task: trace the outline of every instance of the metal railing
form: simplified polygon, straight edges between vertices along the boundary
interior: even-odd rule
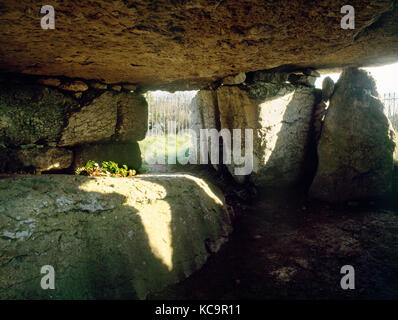
[[[195,93],[195,92],[190,91],[185,92],[179,92],[175,94],[167,93],[160,95],[149,92],[145,95],[148,103],[148,135],[156,134],[157,135],[168,134],[168,123],[171,121],[176,124],[176,133],[185,129],[189,129],[190,125],[190,110],[189,106]]]
[[[389,93],[385,93],[383,96],[383,102],[385,106],[385,110],[388,117],[393,126],[394,130],[398,132],[398,94],[395,92],[391,92]]]
[[[177,134],[181,130],[190,128],[190,110],[189,105],[196,92],[186,92],[180,92],[177,94],[166,93],[162,95],[158,95],[148,92],[146,96],[148,103],[149,110],[148,119],[148,135],[152,135],[151,134],[151,129],[157,129],[152,132],[153,135],[157,130],[158,133],[165,134],[169,133],[167,125],[169,121],[174,121],[176,124],[176,130]],[[385,111],[396,132],[398,132],[398,92],[390,92],[385,94],[381,97],[385,107]]]

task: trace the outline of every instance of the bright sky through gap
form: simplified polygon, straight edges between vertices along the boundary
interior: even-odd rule
[[[173,93],[172,93],[165,91],[158,90],[156,91],[152,91],[152,94],[154,98],[158,98],[170,96],[174,96],[177,99],[178,96],[184,96],[193,98],[196,94],[198,92],[197,90],[185,91],[177,91]]]
[[[386,93],[393,92],[398,92],[398,63],[387,65],[378,67],[363,68],[370,72],[376,81],[379,94],[381,96]],[[330,76],[336,83],[340,75],[339,73],[334,73],[332,74],[326,74],[317,79],[316,84],[315,84],[317,88],[321,88],[323,79],[327,76]]]
[[[378,90],[380,96],[382,96],[386,93],[393,92],[398,92],[398,63],[377,67],[363,68],[370,72],[376,81]],[[330,74],[325,74],[318,78],[315,84],[316,88],[321,88],[323,79],[327,76],[331,77],[335,83],[339,80],[340,73],[334,73]],[[171,93],[163,91],[152,91],[154,97],[160,97],[164,96],[173,95]],[[198,91],[191,91],[176,92],[176,96],[181,95],[191,95],[192,99]]]

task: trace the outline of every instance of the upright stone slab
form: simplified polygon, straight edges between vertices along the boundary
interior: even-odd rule
[[[71,114],[68,120],[68,124],[63,131],[59,145],[62,146],[73,146],[79,144],[116,140],[125,142],[138,141],[144,139],[147,129],[147,125],[148,113],[147,104],[144,98],[135,94],[127,92],[116,93],[109,91],[103,93],[89,104]]]
[[[142,95],[138,95],[130,92],[123,92],[118,95],[117,103],[118,105],[118,123],[116,129],[116,133],[115,140],[122,142],[131,142],[140,141],[145,138],[148,128],[148,105],[146,99]]]
[[[198,130],[202,128],[217,128],[216,120],[217,114],[215,103],[216,99],[215,91],[208,89],[204,90],[200,90],[193,99],[190,106],[191,111],[192,115],[190,119],[191,123],[190,127],[196,131],[199,132]]]
[[[23,168],[27,168],[30,167],[34,168],[35,172],[38,173],[45,171],[58,170],[62,169],[67,168],[72,165],[73,159],[73,151],[63,148],[59,148],[51,147],[49,148],[35,148],[24,150],[18,150],[13,153],[13,158],[21,162]]]
[[[231,163],[224,163],[237,182],[242,183],[249,180],[256,185],[262,187],[292,187],[302,183],[307,188],[313,177],[316,160],[315,141],[313,135],[312,117],[315,105],[321,101],[321,91],[307,85],[295,84],[288,83],[290,72],[257,71],[248,73],[246,81],[238,85],[223,85],[214,90],[201,90],[193,100],[191,105],[192,115],[191,127],[198,134],[201,129],[216,129],[220,131],[226,129],[231,135],[230,151],[233,151],[234,136],[233,129],[239,129],[241,134],[240,146],[241,150],[240,156],[248,160],[248,156],[252,155],[252,173],[245,176],[246,170],[240,172],[236,169],[247,168],[248,161],[244,163],[236,163],[233,158]],[[253,136],[253,150],[250,150],[250,140],[246,140],[246,129],[251,129]],[[319,75],[315,70],[302,70],[301,74],[315,77]],[[223,152],[219,148],[219,155]]]
[[[71,112],[79,107],[79,102],[68,95],[66,95],[56,89],[39,85],[27,85],[26,84],[2,84],[0,87],[0,144],[7,148],[10,147],[15,148],[23,145],[57,143],[64,125],[65,120]]]
[[[190,107],[191,114],[190,119],[190,129],[194,131],[196,135],[191,136],[192,140],[192,144],[197,147],[196,158],[199,164],[200,154],[200,129],[217,129],[219,125],[217,123],[218,113],[216,104],[217,102],[216,92],[207,88],[206,90],[200,90],[192,100]]]
[[[344,71],[336,85],[335,91],[331,99],[327,115],[324,122],[321,136],[318,146],[318,152],[319,164],[315,178],[310,189],[310,196],[317,199],[333,202],[337,202],[355,199],[372,198],[381,197],[390,191],[392,181],[393,157],[395,146],[395,134],[389,121],[384,112],[383,102],[378,97],[375,82],[367,71],[351,68]]]
[[[316,99],[316,93],[314,89],[303,86],[296,86],[267,83],[266,88],[267,92],[271,89],[272,95],[264,93],[261,97],[250,94],[250,91],[237,87],[222,87],[217,90],[218,106],[220,113],[221,128],[234,129],[242,129],[242,155],[244,155],[244,129],[253,129],[253,172],[250,179],[255,185],[262,187],[290,187],[299,183],[307,171],[306,166],[312,164],[313,159],[309,159],[311,139],[311,117]],[[239,182],[243,178],[235,175],[235,165],[227,165],[231,173]],[[255,92],[261,91],[258,86]]]
[[[136,142],[145,138],[147,128],[148,110],[146,100],[140,95],[128,92],[122,92],[106,91],[87,87],[84,93],[80,92],[77,96],[74,92],[63,91],[53,87],[48,87],[42,84],[55,85],[54,81],[35,81],[31,78],[20,77],[9,83],[2,83],[0,90],[0,172],[23,172],[56,170],[69,168],[73,161],[73,151],[79,151],[89,144],[90,151],[93,144],[96,144],[96,155],[110,156],[106,160],[118,161],[118,159],[124,159],[135,168],[141,164],[139,148]],[[115,144],[120,148],[124,143],[126,150],[108,145]],[[114,153],[115,148],[120,151]]]
[[[75,156],[73,166],[74,169],[76,169],[83,166],[90,160],[94,161],[100,164],[104,161],[113,161],[121,165],[126,165],[130,168],[137,170],[142,166],[142,160],[140,148],[138,142],[130,142],[124,143],[112,142],[110,143],[105,143],[95,144],[97,143],[83,145],[75,148]]]
[[[89,104],[73,112],[66,121],[67,125],[62,132],[61,138],[58,145],[63,146],[73,146],[79,144],[95,142],[108,140],[115,132],[117,121],[117,100],[115,96],[112,92],[105,92],[95,99]]]
[[[230,147],[232,152],[234,140],[233,135],[233,129],[239,129],[241,132],[241,155],[245,155],[246,150],[245,147],[245,129],[253,129],[253,148],[254,155],[249,149],[249,154],[254,156],[250,159],[248,159],[250,168],[255,171],[258,169],[257,152],[258,144],[257,133],[260,125],[257,121],[257,103],[249,97],[247,91],[243,90],[236,86],[224,86],[217,89],[217,102],[219,113],[219,120],[221,125],[221,129],[228,129],[231,136],[231,142]],[[235,169],[238,167],[244,167],[244,165],[237,165],[232,158],[231,160],[231,164],[226,164],[229,171],[237,182],[242,183],[248,180],[251,171],[246,175],[237,175]]]
[[[245,156],[245,129],[253,129],[253,172],[249,175],[237,175],[236,168],[243,168],[243,164],[236,165],[234,161],[226,166],[237,182],[243,183],[249,179],[256,185],[262,187],[291,187],[301,182],[314,164],[315,160],[312,143],[311,120],[313,109],[319,95],[316,89],[300,85],[296,86],[279,82],[281,77],[265,77],[266,82],[258,80],[258,73],[253,73],[250,84],[241,86],[222,86],[215,91],[201,90],[194,99],[191,105],[192,111],[192,118],[191,127],[199,134],[199,129],[228,129],[231,135],[231,150],[233,145],[233,129],[241,129],[241,155]],[[271,83],[270,79],[276,81]]]

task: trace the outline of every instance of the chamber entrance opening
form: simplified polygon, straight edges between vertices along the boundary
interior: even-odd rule
[[[175,169],[178,165],[177,159],[180,154],[188,154],[191,147],[191,137],[189,133],[191,112],[190,107],[191,102],[198,91],[178,91],[174,93],[163,91],[148,91],[145,95],[148,105],[148,131],[144,140],[139,143],[143,159],[144,167],[147,172],[168,172]]]

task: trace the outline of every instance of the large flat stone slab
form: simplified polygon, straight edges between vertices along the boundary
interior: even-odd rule
[[[55,11],[55,30],[42,30],[40,24],[42,2],[24,1],[2,1],[0,8],[0,18],[4,27],[0,32],[0,43],[1,51],[0,68],[7,71],[46,75],[64,75],[71,78],[96,79],[111,83],[131,83],[173,88],[202,87],[213,81],[242,72],[267,69],[289,65],[312,66],[317,68],[375,64],[397,61],[398,44],[397,39],[398,9],[394,0],[346,0],[307,2],[300,0],[265,1],[261,0],[246,1],[238,0],[221,1],[215,0],[175,1],[166,0],[158,1],[132,0],[76,2],[66,1],[53,3]],[[350,4],[355,10],[355,29],[343,29],[341,7]]]
[[[0,179],[0,299],[144,299],[149,292],[157,291],[168,285],[183,280],[204,264],[210,253],[218,250],[231,231],[230,217],[225,207],[222,194],[213,186],[194,176],[182,174],[143,175],[132,178],[90,177],[55,175]],[[55,271],[55,290],[43,290],[39,284],[43,275],[40,271],[43,265],[52,265]]]

